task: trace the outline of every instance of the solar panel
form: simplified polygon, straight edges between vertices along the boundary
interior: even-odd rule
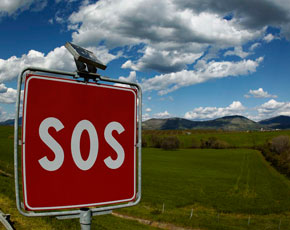
[[[88,50],[76,45],[69,42],[68,41],[65,45],[65,46],[68,50],[74,57],[76,60],[96,67],[101,69],[104,70],[106,69],[106,65],[105,65],[99,60],[97,58],[92,52]]]

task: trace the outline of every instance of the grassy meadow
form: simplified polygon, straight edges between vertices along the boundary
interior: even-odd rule
[[[181,226],[205,229],[248,229],[249,216],[251,229],[277,229],[281,219],[280,229],[290,229],[290,182],[268,165],[258,151],[249,149],[229,149],[225,150],[203,149],[185,149],[174,151],[168,151],[148,148],[143,150],[143,199],[139,206],[121,211],[131,215],[136,215],[159,221],[174,223]],[[192,219],[189,217],[193,211]]]
[[[254,132],[250,133],[244,132],[198,131],[144,131],[144,136],[147,140],[149,147],[151,135],[178,135],[182,149],[172,151],[153,148],[142,148],[142,200],[140,205],[116,211],[121,214],[152,221],[166,223],[190,229],[235,229],[239,230],[246,229],[274,229],[285,230],[290,229],[290,180],[280,174],[267,162],[259,151],[250,148],[264,143],[275,136],[282,135],[290,135],[290,131],[268,132]],[[14,180],[8,175],[13,174],[13,127],[0,127],[0,208],[3,212],[11,214],[11,218],[15,223],[16,229],[80,229],[79,220],[57,220],[53,218],[28,218],[19,214],[15,207]],[[93,217],[92,229],[158,229],[151,226],[141,224],[136,221],[122,219],[111,215]],[[223,149],[191,149],[193,140],[207,139],[214,136],[231,144],[235,144],[235,148]]]

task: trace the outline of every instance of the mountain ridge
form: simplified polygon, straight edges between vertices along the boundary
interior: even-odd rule
[[[233,131],[240,131],[263,130],[290,129],[290,116],[286,116],[282,115],[263,120],[256,122],[251,120],[246,117],[238,115],[234,115],[230,116],[226,116],[210,120],[202,121],[195,121],[183,118],[178,117],[166,118],[153,118],[142,122],[142,128],[145,130],[173,130],[196,129],[205,129]],[[14,119],[10,119],[0,123],[0,126],[14,126]],[[22,118],[20,118],[19,123],[21,126]]]
[[[14,126],[14,121],[16,120],[12,119],[8,119],[8,120],[1,122],[0,121],[0,126]],[[19,125],[22,125],[22,117],[20,117],[19,120]]]
[[[278,116],[271,118],[260,121],[259,123],[263,125],[267,125],[269,127],[273,129],[290,129],[290,118],[289,116],[281,115],[279,116]]]
[[[232,115],[205,121],[194,121],[183,118],[176,117],[172,118],[168,118],[162,119],[154,118],[144,121],[142,125],[143,129],[158,129],[162,130],[179,129],[216,129],[232,131],[239,131],[258,130],[262,130],[285,129],[290,129],[290,116],[283,116],[283,119],[279,119],[279,125],[277,125],[277,119],[272,118],[258,122],[253,121],[243,116],[237,115]],[[270,119],[274,119],[273,121]]]

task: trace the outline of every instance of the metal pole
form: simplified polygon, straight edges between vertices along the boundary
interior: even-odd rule
[[[92,215],[92,211],[88,208],[82,208],[84,209],[80,209],[80,220],[81,230],[91,230],[91,225]]]
[[[8,214],[4,214],[0,209],[0,224],[2,221],[3,226],[4,224],[5,229],[10,230],[14,230],[14,228],[12,224],[10,219],[10,215]]]

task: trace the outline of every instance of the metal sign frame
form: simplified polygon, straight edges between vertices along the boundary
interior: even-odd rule
[[[27,72],[52,74],[53,75],[67,76],[75,78],[79,78],[79,75],[77,73],[54,70],[34,67],[27,67],[22,70],[19,75],[18,80],[17,96],[16,105],[15,121],[14,126],[14,168],[15,182],[16,204],[18,210],[22,215],[30,217],[51,216],[56,216],[60,219],[75,218],[81,218],[83,214],[83,209],[74,210],[66,211],[55,211],[37,212],[27,211],[22,207],[19,188],[19,166],[18,162],[19,156],[18,150],[19,140],[19,118],[20,114],[21,94],[21,90],[22,84]],[[137,83],[128,82],[109,78],[104,76],[100,76],[99,74],[89,73],[92,77],[96,77],[97,81],[115,83],[126,85],[128,85],[134,88],[137,88],[137,101],[138,99],[137,107],[138,137],[136,147],[138,148],[137,159],[138,157],[137,168],[137,188],[136,199],[132,202],[121,204],[97,207],[90,209],[91,215],[95,216],[96,215],[108,214],[114,209],[123,208],[133,206],[139,203],[141,199],[141,154],[142,143],[141,145],[142,137],[141,139],[142,131],[141,133],[142,125],[142,91],[141,86]]]

